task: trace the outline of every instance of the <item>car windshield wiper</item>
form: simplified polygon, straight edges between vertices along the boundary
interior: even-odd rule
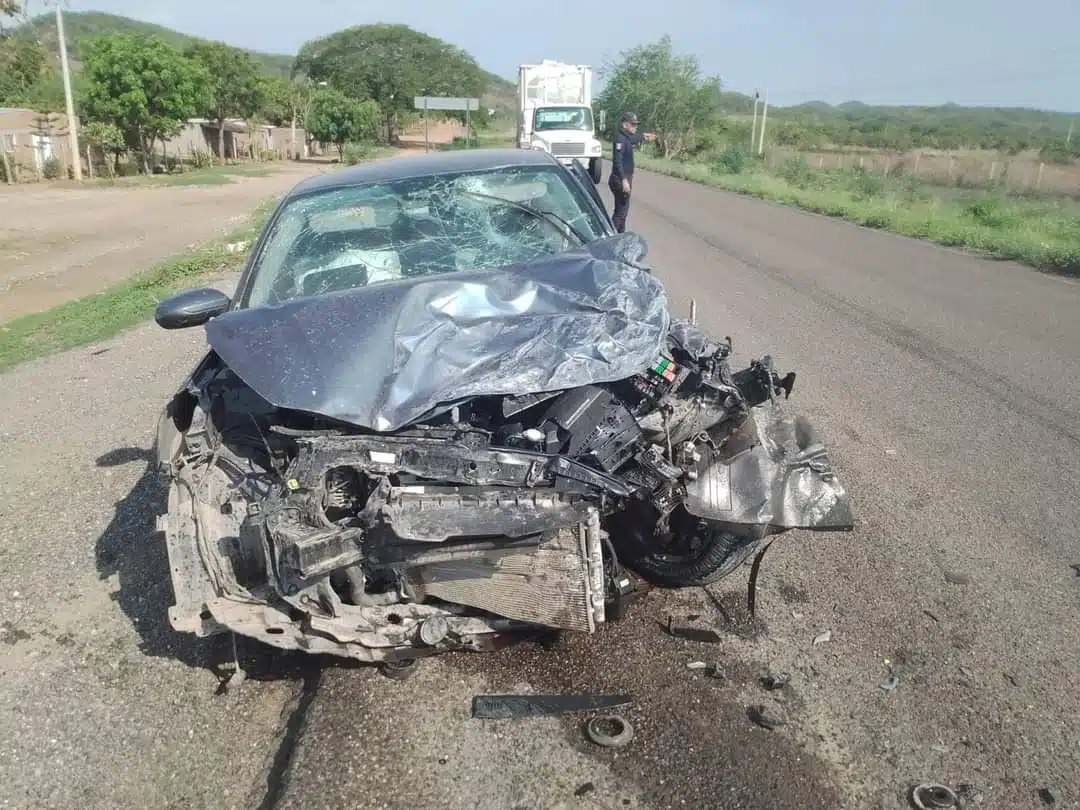
[[[496,196],[465,189],[456,189],[456,192],[477,198],[503,203],[523,211],[552,226],[564,236],[570,235],[574,237],[580,245],[584,245],[589,240],[569,222],[553,212],[534,208],[519,202]]]

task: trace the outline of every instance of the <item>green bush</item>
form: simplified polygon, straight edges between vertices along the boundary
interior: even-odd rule
[[[886,189],[887,181],[884,175],[866,171],[864,168],[857,167],[851,170],[851,192],[853,197],[858,200],[870,200],[882,196]]]
[[[49,157],[44,163],[42,169],[42,173],[45,179],[51,180],[55,180],[61,177],[64,173],[63,168],[58,158],[54,157]]]
[[[208,150],[194,149],[189,154],[187,161],[192,168],[199,169],[208,168],[212,166],[212,153]]]
[[[810,167],[804,158],[798,157],[792,157],[787,160],[776,169],[776,174],[784,180],[797,188],[805,190],[820,185],[821,181],[817,176],[814,169]]]
[[[342,158],[343,165],[355,165],[370,158],[373,152],[373,145],[366,143],[346,143],[343,149]]]
[[[731,174],[735,175],[740,174],[747,169],[748,157],[744,151],[733,147],[728,147],[719,154],[712,165],[713,171],[719,174]]]
[[[980,224],[995,228],[1002,228],[1011,223],[1012,218],[1005,207],[1001,198],[995,197],[983,197],[968,202],[964,207],[964,213]]]

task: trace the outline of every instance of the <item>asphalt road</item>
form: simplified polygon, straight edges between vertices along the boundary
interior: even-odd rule
[[[651,592],[621,621],[593,637],[566,638],[553,650],[524,645],[495,655],[447,656],[428,662],[412,681],[391,682],[366,669],[270,655],[252,645],[240,649],[252,678],[234,694],[215,694],[232,655],[226,644],[198,645],[169,631],[164,613],[170,597],[163,546],[151,531],[160,494],[146,471],[156,410],[197,356],[202,334],[169,334],[148,325],[113,341],[22,366],[3,376],[0,396],[0,457],[5,471],[0,530],[0,807],[457,808],[890,808],[904,806],[911,783],[975,784],[988,807],[1041,807],[1040,789],[1053,788],[1057,807],[1075,806],[1080,794],[1080,649],[1077,526],[1080,521],[1080,287],[1077,283],[642,173],[629,220],[651,243],[650,261],[678,310],[694,295],[703,327],[733,337],[741,359],[767,351],[800,374],[790,403],[818,426],[856,503],[858,530],[848,535],[787,535],[765,557],[754,624],[740,620],[745,569],[713,591]],[[517,691],[628,691],[636,740],[619,754],[590,747],[573,720],[481,721],[468,717],[472,694]],[[674,640],[659,629],[669,615],[720,631],[717,645]],[[746,707],[760,702],[787,721],[770,732],[749,722]],[[765,694],[756,679],[764,667],[792,673],[788,689]],[[692,661],[717,662],[724,677],[715,680],[686,667]],[[832,641],[812,643],[826,629]]]

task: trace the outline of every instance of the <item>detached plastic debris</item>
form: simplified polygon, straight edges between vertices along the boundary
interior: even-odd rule
[[[894,675],[890,675],[879,684],[880,689],[888,694],[890,694],[896,690],[900,683],[899,678]]]
[[[813,639],[813,645],[817,646],[818,645],[831,641],[832,637],[832,630],[825,630]]]
[[[629,704],[632,700],[628,695],[487,695],[485,696],[474,696],[472,704],[472,717],[479,719],[507,719],[515,717],[537,717],[576,712],[599,711]]]

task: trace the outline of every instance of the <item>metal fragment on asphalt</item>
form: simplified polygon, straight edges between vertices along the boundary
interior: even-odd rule
[[[895,675],[891,675],[879,684],[879,688],[889,694],[895,691],[899,685],[899,680]]]
[[[480,719],[506,719],[514,717],[536,717],[575,712],[598,711],[625,705],[632,701],[629,695],[485,695],[473,697],[472,708],[472,717]]]
[[[829,642],[832,638],[832,634],[831,630],[825,630],[813,639],[814,646]]]

